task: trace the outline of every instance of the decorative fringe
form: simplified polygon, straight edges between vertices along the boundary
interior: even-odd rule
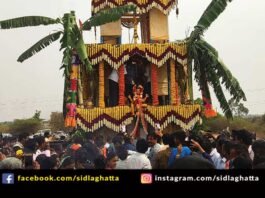
[[[178,125],[182,128],[186,130],[190,130],[196,123],[201,121],[201,117],[200,116],[201,110],[200,105],[177,105],[179,106],[171,105],[167,105],[165,106],[160,106],[156,107],[152,106],[148,106],[145,113],[145,119],[151,126],[155,127],[155,123],[159,123],[161,127],[161,130],[165,129],[170,123],[174,123]]]
[[[105,108],[105,101],[104,94],[105,96],[104,91],[104,63],[102,60],[99,64],[99,107],[101,108]]]
[[[151,77],[152,93],[152,97],[153,99],[152,104],[155,106],[159,105],[158,94],[158,82],[157,71],[158,69],[156,65],[152,64],[151,65]]]
[[[118,80],[119,86],[119,106],[121,106],[125,105],[125,82],[124,69],[124,65],[121,65],[118,70],[119,82]]]
[[[92,0],[92,13],[96,13],[106,8],[112,8],[117,7],[128,4],[135,5],[137,8],[137,13],[141,14],[146,13],[152,9],[155,8],[159,9],[159,10],[165,14],[169,14],[169,13],[178,3],[178,1],[176,0],[151,0],[153,1],[147,0],[101,0]]]
[[[173,59],[183,66],[187,64],[187,45],[185,41],[180,41],[182,42],[159,44],[160,43],[144,44],[125,44],[121,45],[101,44],[91,44],[87,45],[87,51],[89,59],[93,66],[104,60],[109,64],[112,68],[117,70],[122,64],[129,60],[129,58],[135,54],[138,54],[146,58],[149,62],[154,64],[160,67],[164,65],[169,59]]]
[[[144,130],[147,130],[147,121],[151,126],[155,127],[155,124],[159,123],[161,127],[161,130],[165,129],[170,123],[174,123],[187,130],[191,129],[196,123],[202,121],[200,116],[201,110],[200,105],[177,105],[179,106],[171,105],[165,106],[147,106],[147,108],[143,115],[137,117],[137,126],[142,122]],[[133,119],[131,112],[130,107],[126,106],[115,106],[117,107],[105,108],[97,108],[89,109],[77,108],[77,123],[83,130],[88,131],[94,131],[104,126],[117,132],[120,132],[121,125],[128,125],[132,123]],[[137,135],[137,129],[131,134],[133,135]]]

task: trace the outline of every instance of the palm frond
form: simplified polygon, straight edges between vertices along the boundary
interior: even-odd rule
[[[22,62],[35,54],[48,46],[53,42],[57,40],[63,32],[59,31],[45,37],[36,43],[22,54],[19,57],[17,61],[20,62]]]
[[[227,7],[227,3],[228,1],[230,2],[233,0],[212,0],[212,1],[207,8],[199,20],[197,24],[197,27],[199,27],[203,29],[204,30],[206,30],[218,17],[225,9]]]
[[[228,103],[223,91],[222,87],[219,80],[219,76],[211,69],[208,68],[207,71],[207,80],[213,88],[216,96],[220,104],[220,106],[224,113],[227,118],[229,119],[233,118],[233,114]]]
[[[11,19],[0,21],[0,29],[6,29],[17,28],[31,26],[47,25],[59,23],[60,21],[60,19],[55,19],[47,17],[41,16],[25,16],[27,17],[22,17]]]
[[[87,71],[91,71],[92,70],[92,66],[88,58],[87,50],[83,39],[84,38],[80,37],[77,44],[75,48],[76,48],[77,52],[78,55],[83,64],[84,64]]]
[[[219,58],[216,49],[209,44],[205,41],[199,41],[194,45],[197,45],[197,49],[201,51],[202,56],[201,59],[204,65],[208,67],[208,69],[213,70],[217,76],[218,76],[221,81],[221,82],[229,92],[233,99],[238,102],[242,99],[245,101],[246,97],[239,83],[235,77],[234,77],[230,71],[225,65]]]
[[[97,13],[88,20],[85,21],[83,25],[83,30],[89,30],[92,28],[90,27],[99,26],[108,23],[116,21],[120,19],[122,15],[123,15],[130,12],[134,12],[136,9],[137,8],[133,5],[123,5],[125,6],[116,7],[101,11]]]

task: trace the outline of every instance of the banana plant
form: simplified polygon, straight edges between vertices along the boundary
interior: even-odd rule
[[[27,50],[20,55],[17,61],[22,62],[31,57],[40,51],[59,39],[61,46],[60,50],[63,50],[63,56],[62,65],[60,69],[64,69],[64,73],[68,78],[70,71],[72,54],[74,49],[82,63],[86,68],[89,72],[92,68],[92,65],[90,64],[85,45],[82,34],[82,31],[91,30],[92,27],[98,26],[118,20],[122,15],[126,13],[135,11],[136,7],[132,5],[127,5],[115,8],[112,8],[99,12],[84,22],[83,27],[78,27],[76,20],[75,12],[65,13],[63,17],[55,19],[43,16],[28,16],[11,19],[0,21],[0,29],[6,29],[19,28],[31,26],[62,24],[62,29],[48,35],[40,40]]]
[[[194,29],[187,40],[188,44],[188,65],[192,71],[192,67],[195,74],[195,78],[202,92],[203,97],[204,105],[211,104],[211,99],[210,95],[209,86],[210,84],[212,86],[216,96],[224,113],[227,118],[233,118],[232,110],[231,109],[223,91],[223,86],[225,87],[235,102],[238,102],[242,100],[246,101],[246,97],[239,83],[229,70],[221,60],[216,49],[205,40],[203,38],[203,34],[211,25],[226,8],[229,2],[233,0],[212,0],[211,2],[202,15]]]
[[[81,67],[88,72],[92,72],[92,66],[89,60],[82,34],[82,31],[89,31],[93,27],[116,21],[124,14],[130,12],[135,12],[136,7],[132,5],[126,5],[120,7],[108,9],[103,11],[99,12],[84,22],[84,24],[78,27],[76,20],[75,12],[65,13],[63,17],[55,19],[43,16],[28,16],[17,18],[0,21],[0,29],[4,29],[19,28],[31,26],[48,25],[59,24],[62,26],[61,30],[56,31],[52,34],[48,35],[40,40],[27,50],[20,55],[17,61],[22,62],[26,60],[59,39],[60,39],[61,48],[60,48],[63,52],[62,66],[59,68],[64,70],[65,80],[64,87],[63,112],[66,117],[66,103],[68,103],[69,95],[68,91],[69,83],[69,78],[71,70],[72,57],[75,52],[82,63]],[[81,83],[79,78],[78,84],[79,88],[78,93],[79,104],[83,104],[82,88]]]

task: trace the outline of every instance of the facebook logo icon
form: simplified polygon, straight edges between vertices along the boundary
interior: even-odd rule
[[[3,173],[2,176],[2,184],[14,184],[14,174],[12,173]]]

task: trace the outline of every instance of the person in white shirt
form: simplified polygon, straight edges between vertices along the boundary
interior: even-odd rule
[[[33,161],[35,161],[38,156],[39,155],[43,154],[47,156],[48,157],[52,156],[51,155],[50,148],[49,150],[49,145],[48,145],[46,141],[45,143],[45,138],[43,137],[38,137],[37,141],[38,145],[38,149],[36,151],[33,155]]]
[[[142,139],[139,139],[136,144],[136,153],[132,155],[131,156],[128,160],[128,169],[152,169],[150,161],[145,154],[148,148],[148,144],[146,140]]]
[[[149,148],[147,154],[148,157],[150,161],[152,166],[153,166],[156,154],[160,151],[162,147],[158,142],[158,137],[155,133],[151,133],[147,135],[147,140]]]
[[[117,154],[119,158],[119,161],[118,159],[116,167],[115,169],[128,169],[128,160],[130,157],[129,155],[128,157],[128,152],[126,148],[124,147],[122,147],[117,150]]]

